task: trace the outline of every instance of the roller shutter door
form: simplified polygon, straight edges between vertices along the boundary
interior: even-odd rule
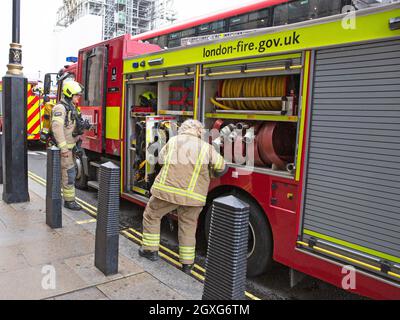
[[[303,239],[321,237],[326,241],[384,260],[399,264],[400,260],[400,142],[400,39],[322,50],[316,52],[313,89],[306,170],[305,196],[303,210]]]

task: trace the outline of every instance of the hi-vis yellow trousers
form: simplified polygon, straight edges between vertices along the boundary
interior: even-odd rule
[[[72,151],[68,151],[68,157],[65,157],[61,156],[61,174],[63,197],[65,201],[70,202],[75,201],[75,182],[76,172],[74,160]]]
[[[182,206],[161,200],[153,196],[150,200],[144,212],[143,221],[143,250],[158,251],[160,242],[160,227],[161,219],[167,214],[175,210],[178,212],[178,221],[179,229],[178,234],[180,262],[183,264],[193,264],[195,259],[196,233],[198,219],[203,207],[198,207]]]

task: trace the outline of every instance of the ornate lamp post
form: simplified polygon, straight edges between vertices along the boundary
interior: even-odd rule
[[[13,0],[13,11],[12,42],[10,46],[8,70],[6,75],[2,78],[3,84],[3,111],[4,115],[3,132],[3,199],[6,203],[19,203],[29,201],[28,183],[27,150],[27,79],[23,76],[22,69],[22,52],[20,42],[20,0]]]

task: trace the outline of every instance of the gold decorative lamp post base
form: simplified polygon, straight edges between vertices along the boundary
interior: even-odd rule
[[[22,69],[23,71],[22,60],[22,46],[19,44],[15,43],[11,43],[10,46],[9,59],[9,63],[7,66],[8,70],[6,75],[22,76],[23,74]]]

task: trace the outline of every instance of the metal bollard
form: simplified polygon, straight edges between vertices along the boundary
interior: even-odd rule
[[[107,276],[113,275],[118,273],[119,239],[119,215],[120,193],[120,168],[111,162],[109,162],[100,166],[98,201],[98,211],[96,231],[95,252],[95,266]]]
[[[3,134],[4,133],[0,132],[0,184],[3,184],[3,159],[2,155],[3,153],[2,146]]]
[[[222,198],[216,199],[213,204],[210,232],[209,239],[206,262],[206,272],[203,295],[203,300],[245,300],[247,261],[248,239],[248,229],[250,206],[233,196],[227,196]]]
[[[54,146],[47,149],[47,154],[46,195],[46,224],[50,227],[54,229],[62,228],[62,208],[61,185],[61,158],[60,149]]]

